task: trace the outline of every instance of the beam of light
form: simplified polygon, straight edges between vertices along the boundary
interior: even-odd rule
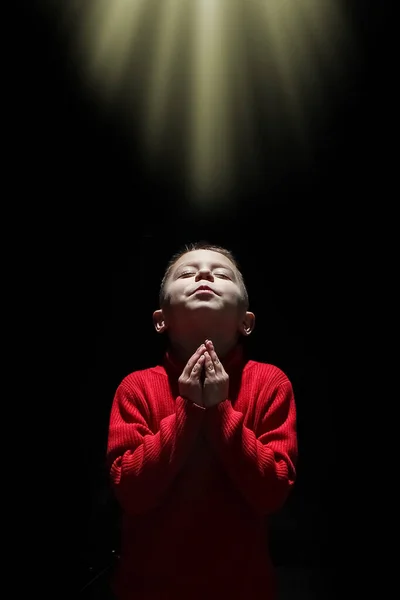
[[[85,63],[83,67],[89,77],[95,84],[104,99],[110,99],[117,93],[125,80],[131,76],[130,70],[131,54],[137,52],[136,41],[147,0],[87,0],[89,1],[76,0],[69,6],[69,11],[79,12],[80,18],[76,20],[76,44],[79,54],[82,55]]]
[[[325,57],[324,67],[328,67],[326,60],[332,48],[332,42],[340,36],[342,27],[339,10],[336,3],[325,0],[307,0],[295,1],[285,0],[271,1],[258,2],[258,28],[265,32],[265,41],[262,47],[263,52],[273,57],[276,70],[276,75],[281,98],[292,124],[303,143],[307,144],[306,119],[311,116],[308,110],[310,102],[314,105],[323,103],[317,83],[320,73],[318,69],[321,57]],[[268,76],[265,80],[265,85],[274,78]]]
[[[279,138],[283,124],[306,150],[310,123],[323,117],[326,104],[326,91],[322,83],[327,71],[337,65],[346,41],[346,28],[338,0],[70,0],[64,13],[64,21],[73,34],[74,42],[72,52],[85,74],[88,88],[107,104],[122,100],[133,126],[139,132],[144,155],[152,162],[161,166],[165,159],[183,181],[187,182],[194,198],[202,201],[229,194],[239,180],[243,163],[253,156],[260,118],[265,125],[263,133]]]
[[[179,43],[179,38],[183,28],[184,11],[182,7],[182,0],[164,0],[160,8],[159,18],[160,30],[153,49],[153,56],[147,92],[147,105],[145,121],[145,141],[147,138],[149,151],[153,156],[161,145],[165,124],[168,120],[168,107],[171,95],[171,88],[179,84],[178,74],[182,50]]]
[[[196,196],[202,196],[210,192],[214,195],[222,188],[226,188],[229,181],[231,135],[233,130],[229,125],[229,119],[231,92],[228,71],[229,60],[228,43],[229,28],[234,26],[231,21],[232,11],[225,0],[204,0],[196,3],[193,19],[193,28],[194,42],[191,50],[192,58],[192,92],[190,148],[191,163],[189,167],[192,174],[191,178],[195,185]]]

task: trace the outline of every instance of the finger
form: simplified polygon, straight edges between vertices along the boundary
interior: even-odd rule
[[[205,354],[201,355],[193,367],[192,372],[191,370],[191,375],[197,375],[201,372],[205,359],[204,355]]]
[[[207,350],[204,354],[205,360],[205,368],[207,373],[212,374],[215,372],[214,364],[210,355],[208,351]]]
[[[205,344],[202,344],[190,358],[187,363],[184,369],[183,373],[187,376],[189,377],[194,367],[198,361],[200,357],[204,352],[205,348]]]
[[[214,365],[215,370],[218,371],[220,370],[222,366],[217,354],[216,353],[213,345],[211,341],[207,339],[206,346],[209,354]]]

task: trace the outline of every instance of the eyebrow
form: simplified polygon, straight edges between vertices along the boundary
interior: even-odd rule
[[[220,268],[224,270],[226,270],[230,272],[234,275],[236,276],[235,270],[226,265],[224,265],[220,263],[212,263],[211,266],[212,269]],[[197,262],[188,262],[190,263],[185,263],[180,265],[177,267],[175,272],[179,272],[180,269],[188,267],[194,267],[199,268],[199,263]]]

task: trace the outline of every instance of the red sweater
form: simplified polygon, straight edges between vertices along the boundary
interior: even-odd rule
[[[296,411],[292,386],[286,375],[276,366],[244,359],[243,349],[239,346],[222,361],[230,378],[229,399],[205,411],[179,395],[178,380],[184,366],[167,353],[163,365],[134,372],[125,377],[117,388],[111,409],[107,456],[112,484],[123,512],[122,523],[121,557],[115,573],[114,587],[118,600],[222,600],[270,600],[275,598],[275,578],[268,550],[265,516],[281,508],[294,484],[297,454]]]

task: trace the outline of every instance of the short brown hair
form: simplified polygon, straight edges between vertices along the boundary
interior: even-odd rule
[[[166,300],[166,296],[165,291],[166,283],[176,262],[184,255],[189,252],[197,250],[207,250],[219,253],[228,258],[234,266],[242,289],[244,303],[247,311],[249,304],[248,292],[241,272],[239,263],[231,251],[221,246],[204,241],[200,241],[198,242],[193,242],[186,245],[172,256],[168,262],[164,275],[161,282],[159,294],[159,303],[160,307],[164,307]]]

